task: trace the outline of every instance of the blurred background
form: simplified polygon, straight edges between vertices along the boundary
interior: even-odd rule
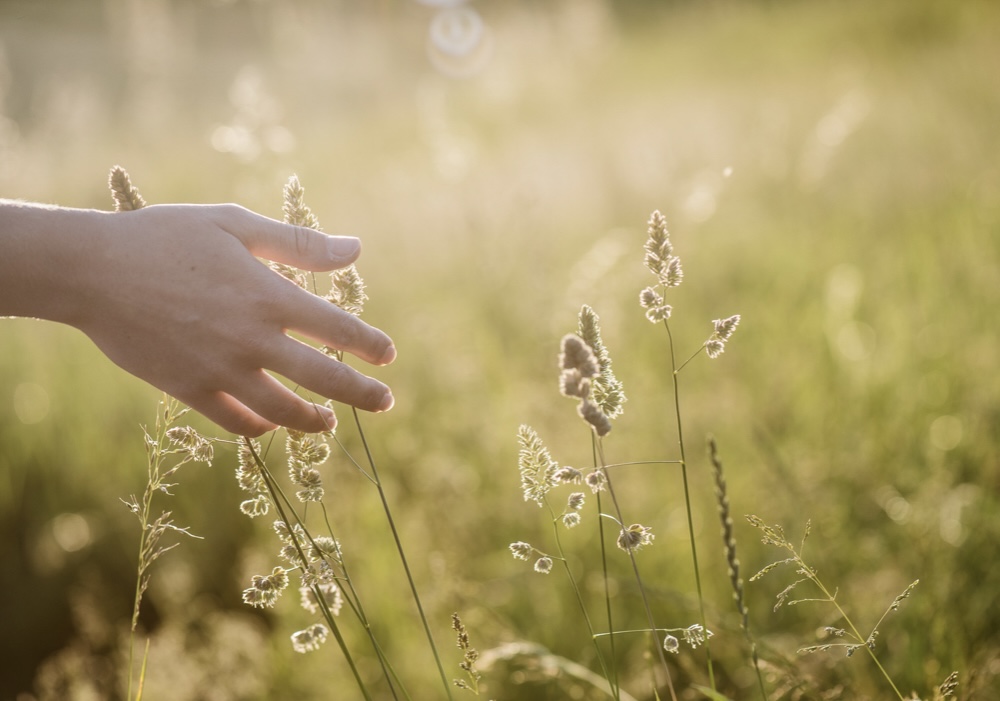
[[[666,215],[686,279],[674,294],[671,327],[683,358],[706,340],[713,319],[739,313],[743,320],[723,356],[686,366],[680,391],[718,688],[732,699],[752,698],[756,684],[731,598],[704,439],[715,434],[726,468],[744,577],[777,558],[741,517],[750,512],[798,537],[812,520],[807,555],[853,617],[869,628],[910,581],[921,579],[912,597],[883,623],[877,651],[901,691],[926,697],[954,669],[961,675],[960,699],[999,699],[1000,374],[996,309],[1000,308],[1000,5],[985,0],[773,1],[448,0],[0,0],[0,196],[110,210],[109,167],[121,163],[149,203],[233,201],[280,219],[282,184],[295,172],[325,230],[364,238],[360,268],[371,297],[364,318],[394,336],[400,359],[372,373],[392,385],[398,403],[391,413],[363,418],[449,676],[461,676],[449,615],[458,610],[483,656],[486,699],[604,698],[586,683],[500,646],[525,642],[599,670],[566,577],[537,575],[506,550],[517,539],[552,548],[547,517],[520,494],[516,434],[520,423],[533,425],[561,465],[591,465],[589,433],[556,386],[555,354],[584,302],[600,314],[606,344],[629,399],[604,447],[610,462],[677,459],[666,334],[644,320],[637,293],[653,281],[641,263],[648,216],[656,208]],[[120,501],[146,485],[142,425],[153,426],[159,393],[114,367],[75,329],[10,318],[0,330],[0,699],[123,699],[139,525]],[[145,699],[360,699],[334,644],[305,656],[292,652],[287,636],[312,621],[291,595],[263,614],[240,603],[241,590],[278,562],[271,527],[240,515],[234,451],[220,444],[212,467],[187,465],[163,507],[205,540],[186,540],[155,564],[140,626],[151,642]],[[325,469],[328,508],[380,640],[416,699],[444,697],[374,490],[338,451]],[[838,621],[821,605],[770,609],[792,572],[746,586],[771,698],[888,698],[886,683],[864,655],[796,655]],[[681,483],[675,467],[629,467],[616,482],[627,520],[651,526],[657,538],[638,558],[659,624],[682,628],[698,621]],[[594,612],[602,611],[596,517],[590,502],[582,526],[563,536]],[[652,699],[645,640],[633,635],[617,648],[625,687],[638,699]],[[619,552],[612,575],[620,627],[646,625],[627,563]],[[669,658],[681,698],[701,698],[689,685],[706,683],[704,649]],[[343,627],[376,691],[379,675],[355,621]],[[340,439],[356,455],[361,448],[343,407]]]

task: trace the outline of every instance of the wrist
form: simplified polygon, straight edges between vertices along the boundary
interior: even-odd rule
[[[74,209],[4,202],[0,204],[0,314],[5,315],[41,318],[77,326],[86,309],[93,307],[98,286],[87,283],[102,274],[92,268],[108,245],[106,232],[111,214],[94,210]]]

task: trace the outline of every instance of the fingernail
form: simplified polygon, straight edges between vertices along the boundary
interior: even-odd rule
[[[397,355],[396,349],[394,345],[390,344],[379,361],[378,365],[386,365],[392,363],[396,359]]]
[[[329,254],[336,259],[354,260],[358,256],[361,247],[361,243],[359,239],[355,237],[341,236],[330,236],[327,242]]]
[[[320,410],[320,414],[326,423],[328,427],[331,431],[335,429],[337,425],[337,419],[334,413],[326,408]]]
[[[387,390],[377,410],[379,412],[384,412],[390,410],[394,405],[394,398],[391,391]]]

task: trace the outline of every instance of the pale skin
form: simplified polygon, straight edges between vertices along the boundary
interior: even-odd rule
[[[0,316],[32,317],[64,323],[83,331],[115,364],[188,405],[230,432],[254,437],[279,426],[310,432],[326,431],[337,423],[332,410],[315,402],[327,397],[371,412],[391,409],[394,400],[388,387],[288,334],[294,333],[379,366],[394,361],[396,350],[388,335],[301,288],[268,268],[258,257],[319,273],[348,266],[361,254],[358,238],[330,235],[272,220],[235,205],[152,205],[136,211],[116,213],[36,205],[0,200]],[[269,373],[280,375],[321,399],[312,401],[292,391]]]

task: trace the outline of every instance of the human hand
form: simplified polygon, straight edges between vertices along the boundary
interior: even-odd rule
[[[397,354],[389,336],[321,298],[304,291],[257,260],[255,256],[317,272],[346,267],[360,255],[360,243],[356,238],[331,236],[306,228],[283,224],[235,205],[153,205],[132,212],[101,213],[103,226],[93,249],[75,274],[81,275],[79,300],[66,320],[86,333],[110,359],[124,369],[181,400],[230,432],[253,437],[280,425],[308,432],[324,431],[336,424],[332,411],[297,395],[268,373],[268,369],[317,394],[370,411],[387,411],[394,402],[388,387],[286,333],[292,331],[376,365],[391,363]]]

